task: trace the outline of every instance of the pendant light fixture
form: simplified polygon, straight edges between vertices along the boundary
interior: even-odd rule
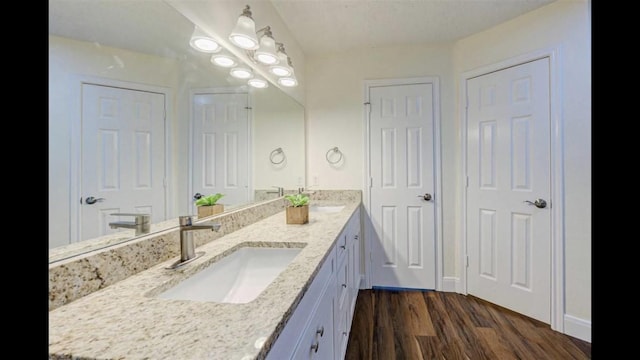
[[[278,45],[278,49],[277,53],[279,60],[278,64],[273,65],[269,67],[269,72],[277,76],[283,77],[284,76],[290,76],[293,72],[293,70],[289,63],[291,62],[288,56],[285,51],[284,44],[280,43],[275,43]]]
[[[248,84],[253,87],[262,89],[263,88],[267,88],[268,86],[268,82],[264,79],[260,77],[255,77],[249,80],[248,79]]]
[[[232,56],[224,52],[221,52],[221,53],[213,55],[212,56],[210,60],[215,65],[227,68],[235,67],[238,63],[236,59]]]
[[[216,41],[197,26],[195,27],[190,40],[190,45],[195,49],[201,52],[210,53],[215,53],[220,51],[221,47]]]
[[[278,83],[283,86],[290,87],[294,87],[298,85],[298,84],[297,80],[293,74],[291,76],[285,77],[281,77],[278,79]]]
[[[261,68],[278,77],[277,81],[281,86],[290,87],[297,86],[298,82],[295,76],[291,60],[285,51],[284,44],[275,41],[270,26],[265,26],[257,31],[250,7],[246,5],[238,19],[236,24],[229,36],[230,42],[244,51],[247,57],[253,64],[242,65],[244,57],[240,55],[241,61],[223,52],[211,57],[211,62],[219,66],[231,68],[230,73],[233,77],[249,80],[248,85],[258,88],[265,88],[269,86],[267,79],[253,75],[254,68],[259,74],[263,74]],[[263,34],[258,41],[258,35]]]
[[[257,50],[259,47],[259,42],[256,35],[255,25],[249,5],[246,5],[242,13],[238,18],[237,23],[235,27],[229,36],[229,40],[234,44],[239,47],[246,50]]]
[[[276,43],[274,39],[271,31],[270,26],[264,27],[264,33],[260,39],[260,43],[259,48],[255,53],[254,58],[260,62],[267,65],[274,65],[279,63],[279,59],[276,53]]]
[[[236,78],[241,79],[249,79],[253,77],[253,73],[251,69],[249,67],[243,66],[236,66],[230,70],[230,75]]]

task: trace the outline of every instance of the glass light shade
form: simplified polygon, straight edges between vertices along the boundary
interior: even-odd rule
[[[293,73],[292,72],[288,66],[284,65],[275,65],[271,67],[270,67],[269,71],[273,74],[281,77],[285,77],[289,76]]]
[[[261,37],[259,49],[255,53],[254,58],[260,62],[267,65],[274,65],[279,63],[279,59],[277,53],[276,55],[275,41],[272,37],[266,34]]]
[[[190,40],[190,45],[195,49],[201,52],[210,53],[215,53],[220,51],[221,47],[213,38],[209,36],[205,33],[200,28],[196,26]]]
[[[234,66],[237,65],[237,61],[232,57],[228,55],[224,54],[220,54],[216,55],[211,56],[211,62],[216,65],[218,66],[225,67],[229,68]]]
[[[279,61],[279,63],[275,65],[270,66],[269,72],[275,75],[282,77],[291,76],[293,73],[293,68],[289,65],[289,60],[288,56],[284,51],[284,47],[281,43],[277,54]]]
[[[230,75],[237,78],[242,79],[248,79],[252,77],[253,76],[252,71],[252,70],[246,67],[241,66],[237,66],[239,67],[232,68],[230,72]]]
[[[282,85],[283,86],[290,87],[294,87],[298,85],[297,79],[293,76],[289,76],[291,77],[282,77],[278,79],[278,83]]]
[[[253,87],[258,88],[267,88],[268,86],[268,82],[265,80],[261,78],[253,78],[248,81],[248,84]]]
[[[240,15],[236,25],[229,37],[229,40],[237,46],[244,49],[249,50],[257,50],[259,47],[259,42],[256,36],[255,23],[252,18],[244,15]]]

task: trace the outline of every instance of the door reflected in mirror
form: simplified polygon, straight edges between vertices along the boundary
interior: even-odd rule
[[[177,216],[198,213],[192,195],[222,193],[226,196],[219,200],[226,212],[262,200],[277,197],[274,186],[292,190],[304,186],[304,107],[271,83],[266,89],[255,89],[230,76],[228,70],[212,65],[211,54],[198,52],[188,45],[195,25],[164,1],[115,2],[106,0],[89,1],[49,0],[49,236],[50,262],[136,238],[136,225],[122,226],[135,221],[135,217],[120,214],[144,213],[150,215],[149,233],[177,227]],[[278,147],[286,160],[275,165],[269,155]]]

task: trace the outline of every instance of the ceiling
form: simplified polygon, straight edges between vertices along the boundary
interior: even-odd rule
[[[306,55],[346,51],[358,48],[452,42],[488,28],[557,0],[270,0]],[[49,33],[57,35],[164,56],[176,57],[188,50],[188,39],[193,27],[192,23],[162,0],[49,0]]]
[[[366,47],[379,47],[416,44],[452,42],[496,25],[550,3],[556,0],[270,0],[306,55],[344,51]]]

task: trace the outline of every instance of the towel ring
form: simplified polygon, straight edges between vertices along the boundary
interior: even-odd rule
[[[328,150],[325,157],[330,164],[336,164],[341,161],[343,157],[343,153],[340,151],[338,147],[333,147],[333,148]],[[330,160],[329,155],[332,151],[339,154],[339,158],[337,160],[333,161]]]
[[[286,157],[282,149],[283,148],[277,148],[270,153],[270,161],[271,163],[276,165],[280,164],[284,161]],[[281,157],[280,161],[276,161],[274,160],[279,154]]]

